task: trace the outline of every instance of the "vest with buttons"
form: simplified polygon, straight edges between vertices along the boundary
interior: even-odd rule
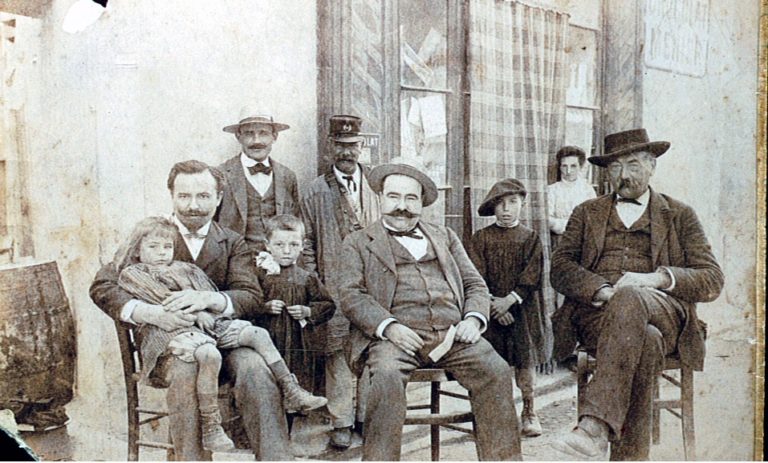
[[[606,229],[606,236],[602,253],[595,271],[606,278],[613,284],[626,272],[650,273],[654,271],[652,260],[651,245],[651,236],[650,207],[647,207],[643,214],[630,228],[626,228],[613,206]]]
[[[263,198],[250,183],[246,180],[247,206],[247,211],[245,235],[246,243],[250,246],[257,244],[260,246],[266,241],[266,230],[265,223],[267,219],[276,215],[276,204],[274,190],[274,178]]]
[[[390,243],[395,260],[397,275],[397,282],[391,310],[394,317],[401,323],[410,328],[425,330],[444,330],[461,321],[461,312],[454,294],[447,281],[431,244],[429,242],[427,252],[421,259],[417,260],[394,238],[390,237]]]

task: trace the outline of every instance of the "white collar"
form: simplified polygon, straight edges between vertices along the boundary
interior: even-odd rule
[[[514,228],[518,226],[520,222],[518,218],[513,224],[506,226],[508,225],[503,225],[498,222],[498,219],[495,223],[498,227],[503,228]]]
[[[240,158],[242,165],[246,168],[255,166],[258,162],[266,166],[266,167],[270,167],[270,159],[269,155],[264,161],[257,161],[249,157],[242,152],[241,151]]]
[[[637,198],[635,198],[640,204],[640,206],[646,207],[649,202],[650,196],[650,189],[649,187],[646,191]],[[618,198],[622,198],[617,192],[616,197]],[[632,204],[630,203],[621,203],[624,204]]]
[[[188,229],[178,218],[175,214],[172,214],[170,218],[176,225],[180,232],[183,237],[185,237],[191,233]],[[196,234],[205,237],[208,235],[211,225],[212,221],[208,221],[207,223],[197,230]]]
[[[350,175],[344,173],[337,169],[335,165],[333,167],[333,171],[338,181],[341,185],[346,186],[347,183],[344,177]],[[356,185],[360,185],[361,170],[357,164],[356,169],[351,175]]]

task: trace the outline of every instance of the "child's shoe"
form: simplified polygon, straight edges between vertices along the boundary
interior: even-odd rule
[[[216,452],[222,452],[234,450],[235,446],[231,439],[228,437],[221,426],[221,417],[218,411],[212,412],[201,412],[200,416],[201,420],[202,442],[203,448],[209,451]]]
[[[283,394],[283,405],[285,410],[290,413],[303,412],[316,409],[324,406],[328,403],[326,397],[315,396],[300,386],[294,374],[283,376],[279,381]]]

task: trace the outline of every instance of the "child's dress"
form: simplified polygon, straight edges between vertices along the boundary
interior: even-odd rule
[[[335,305],[331,297],[316,275],[295,265],[281,268],[278,274],[270,274],[260,266],[257,270],[259,282],[264,293],[264,303],[274,300],[282,300],[285,304],[286,308],[293,305],[303,305],[311,308],[311,315],[306,320],[305,326],[290,316],[285,308],[279,315],[263,314],[253,321],[269,331],[274,344],[282,355],[289,369],[296,375],[300,385],[310,391],[315,391],[315,359],[324,349],[322,338],[326,334],[320,325],[326,323],[335,313]]]
[[[502,357],[516,368],[531,368],[548,361],[551,354],[552,345],[551,324],[543,303],[541,290],[542,282],[543,251],[538,234],[531,229],[520,224],[512,228],[502,227],[497,224],[493,224],[476,232],[472,237],[469,251],[470,257],[487,284],[491,295],[498,297],[505,297],[513,291],[523,299],[522,304],[515,304],[510,308],[514,321],[512,325],[503,326],[495,320],[490,320],[488,329],[484,335]]]
[[[160,305],[174,291],[189,289],[204,291],[217,291],[216,287],[203,271],[196,266],[187,262],[175,261],[168,265],[152,265],[140,263],[131,265],[121,271],[118,280],[119,286],[143,302]],[[141,379],[147,379],[163,355],[170,352],[187,362],[194,362],[194,350],[201,345],[208,343],[216,344],[215,340],[196,326],[181,328],[171,331],[166,331],[154,325],[142,324],[135,332],[142,362]],[[161,382],[162,373],[150,378],[151,383]]]

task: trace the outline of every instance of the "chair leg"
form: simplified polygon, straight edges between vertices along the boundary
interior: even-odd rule
[[[430,425],[430,435],[431,461],[439,461],[440,457],[440,425]],[[436,382],[431,382],[430,401],[430,414],[440,414],[440,383],[435,381]]]
[[[654,381],[653,390],[652,417],[652,427],[651,431],[652,435],[652,443],[655,445],[660,442],[660,414],[661,410],[658,405],[657,401],[660,397],[660,390],[659,386],[660,380],[660,375],[657,375]]]
[[[139,414],[136,408],[138,407],[138,392],[135,383],[126,384],[127,409],[128,421],[128,461],[138,461],[139,457],[139,447],[138,442],[140,437]]]
[[[589,378],[588,353],[580,350],[577,354],[577,420],[580,415],[581,405],[581,399],[585,390]]]
[[[684,366],[681,370],[681,390],[683,441],[685,456],[686,461],[692,461],[696,459],[695,442],[694,413],[694,391],[693,370]]]

